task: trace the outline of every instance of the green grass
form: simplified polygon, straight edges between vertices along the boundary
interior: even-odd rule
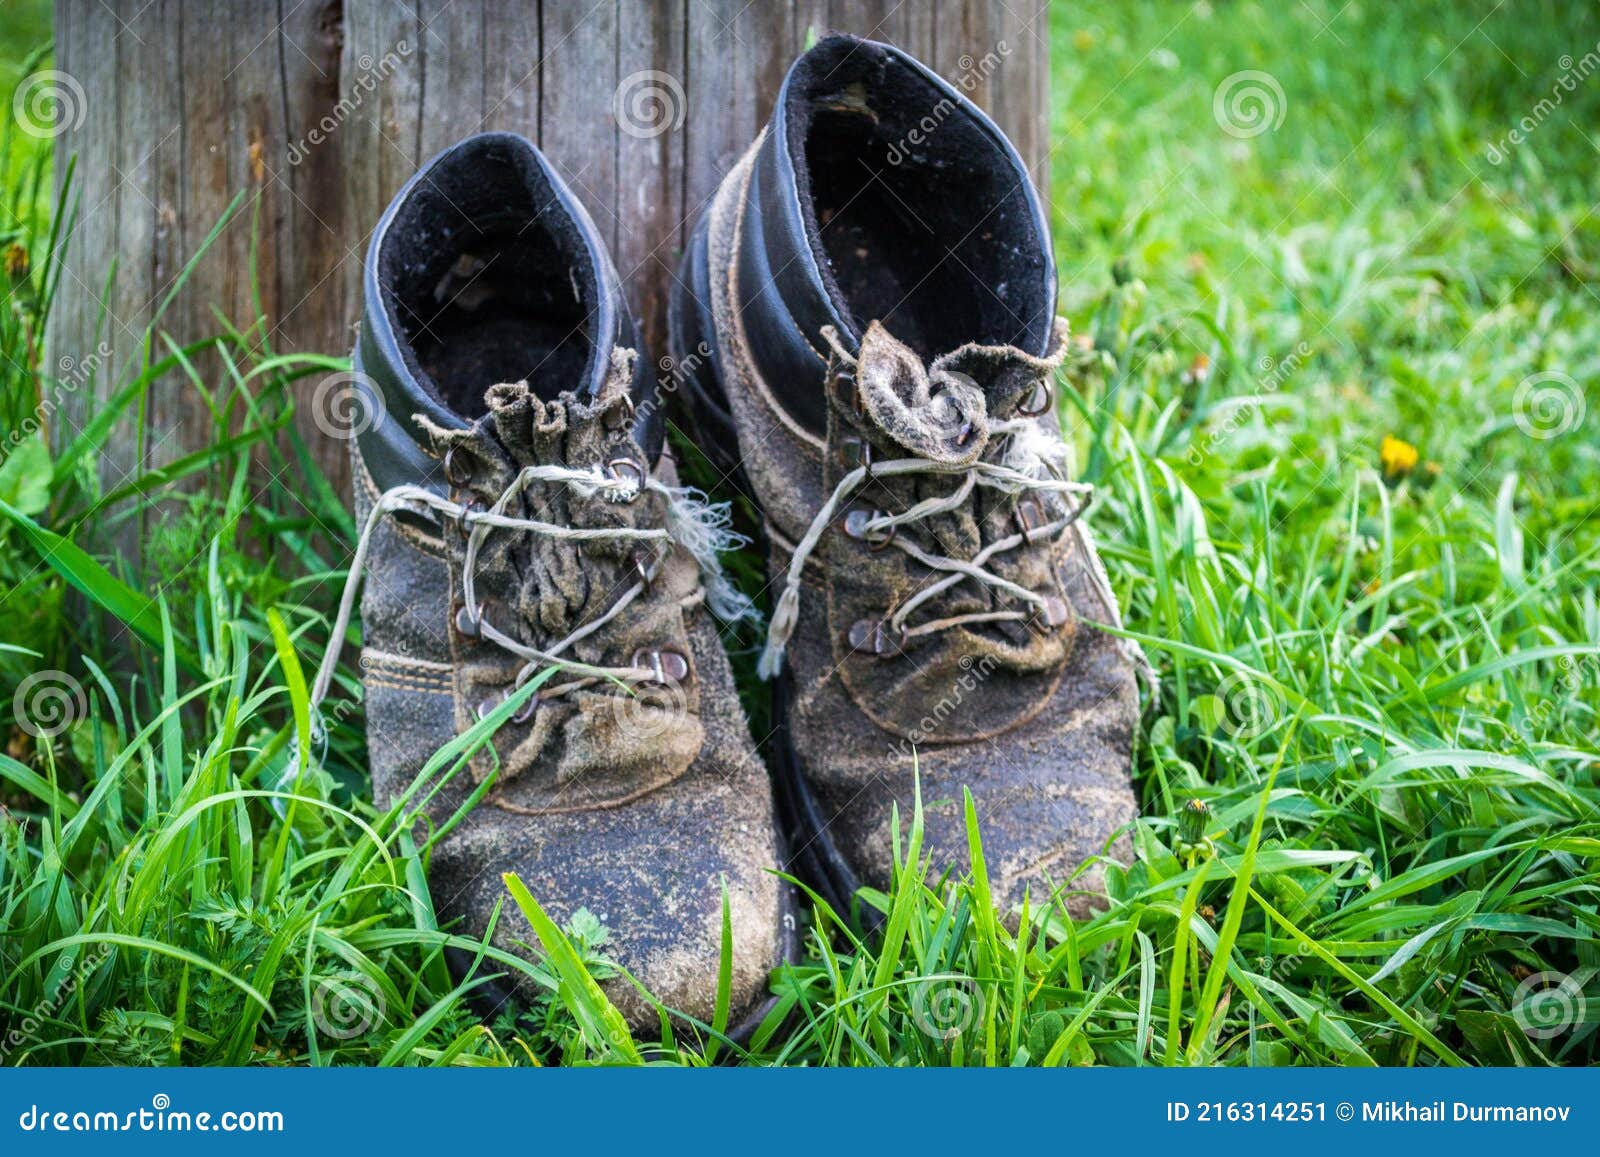
[[[1128,619],[1163,676],[1143,719],[1135,769],[1142,808],[1130,867],[1110,869],[1108,910],[1079,922],[1042,894],[1010,923],[994,915],[980,855],[950,880],[928,874],[917,815],[909,816],[881,931],[866,939],[818,903],[804,962],[773,978],[782,1006],[746,1051],[674,1017],[658,1039],[628,1040],[592,979],[615,975],[607,949],[627,932],[582,912],[558,929],[516,881],[507,885],[548,949],[540,965],[477,948],[436,923],[424,881],[430,845],[410,842],[408,814],[483,733],[439,753],[415,796],[380,814],[366,800],[357,672],[341,668],[327,742],[306,732],[303,678],[325,641],[347,523],[287,425],[291,382],[328,361],[248,353],[255,326],[183,353],[156,339],[95,436],[51,457],[41,445],[0,468],[0,740],[0,1027],[33,1026],[5,1063],[703,1063],[703,1056],[789,1064],[1593,1064],[1600,1013],[1600,742],[1596,417],[1570,404],[1591,396],[1600,350],[1593,175],[1600,74],[1579,83],[1500,164],[1485,155],[1600,38],[1600,14],[1554,5],[1211,5],[1067,5],[1054,17],[1054,207],[1065,311],[1090,344],[1074,354],[1064,417],[1100,498],[1093,517]],[[191,461],[183,499],[154,477],[111,504],[116,512],[163,499],[144,555],[163,597],[151,602],[142,577],[73,549],[107,513],[87,463],[157,372],[192,376],[234,433]],[[30,343],[48,305],[49,231],[13,181],[5,202],[32,255],[29,287],[7,300],[3,409],[8,424],[49,386]],[[62,670],[82,687],[87,717],[52,739],[25,735],[6,714],[22,678]],[[1282,95],[1282,122],[1254,137],[1228,135],[1212,112],[1218,85],[1244,69],[1269,73]],[[468,1002],[483,977],[513,970],[547,993],[526,1015],[480,1022]],[[1537,438],[1563,412],[1540,413],[1519,384],[1552,373],[1572,428]],[[258,497],[244,489],[250,455],[268,455],[283,481]],[[1386,434],[1415,445],[1416,464],[1379,458]],[[479,957],[466,979],[444,967],[450,943]],[[975,854],[983,820],[966,804]],[[1556,1024],[1586,994],[1577,1024]]]
[[[17,175],[17,170],[39,161],[40,155],[33,138],[19,131],[10,98],[20,80],[41,68],[48,67],[48,54],[51,31],[51,12],[48,0],[0,0],[0,92],[8,96],[4,122],[0,122],[0,187],[7,199],[29,195],[40,208],[49,201],[48,180],[36,189]],[[10,243],[9,233],[16,216],[8,211],[0,215],[0,245]],[[48,177],[48,166],[43,174]]]

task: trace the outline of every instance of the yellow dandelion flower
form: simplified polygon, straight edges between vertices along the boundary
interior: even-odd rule
[[[1384,480],[1391,483],[1396,483],[1405,478],[1415,467],[1420,459],[1417,447],[1392,435],[1385,435],[1378,452]]]
[[[4,256],[4,265],[7,276],[13,279],[20,279],[28,274],[30,267],[29,255],[27,249],[19,243],[12,243],[6,250]]]

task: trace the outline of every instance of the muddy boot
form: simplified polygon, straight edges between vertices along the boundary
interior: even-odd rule
[[[1136,813],[1129,777],[1139,654],[1096,626],[1118,624],[1118,608],[1083,519],[1090,488],[1072,481],[1052,397],[1067,332],[1054,316],[1055,274],[1045,217],[1019,157],[991,121],[938,77],[894,47],[833,36],[800,57],[788,74],[770,124],[726,180],[691,238],[672,311],[674,355],[699,445],[742,480],[764,512],[774,607],[762,672],[776,678],[778,795],[798,867],[842,901],[861,883],[884,888],[891,872],[893,808],[907,821],[919,769],[934,869],[967,863],[962,788],[973,792],[997,904],[1014,905],[1029,888],[1035,909],[1061,884],[1070,909],[1085,912],[1101,889],[1100,860]]]
[[[334,638],[340,640],[363,572],[361,660],[374,794],[382,807],[412,791],[431,756],[537,679],[538,693],[515,706],[488,744],[439,789],[447,764],[410,797],[436,827],[467,810],[432,850],[430,885],[440,922],[466,937],[481,937],[513,871],[558,923],[586,907],[613,930],[613,957],[668,1007],[709,1023],[717,984],[724,881],[732,909],[734,1018],[758,1014],[792,920],[783,911],[769,777],[754,752],[713,617],[744,610],[719,568],[717,550],[729,545],[726,510],[679,486],[662,451],[657,398],[612,266],[588,216],[534,146],[516,135],[488,134],[467,139],[431,161],[398,195],[375,232],[364,274],[365,309],[354,365],[363,416],[351,446],[361,539]],[[539,951],[522,913],[506,902],[493,943],[528,958]],[[635,1026],[654,1028],[657,1014],[628,981],[618,977],[605,990]],[[515,972],[497,997],[529,994]],[[329,657],[314,693],[325,694],[335,662]]]

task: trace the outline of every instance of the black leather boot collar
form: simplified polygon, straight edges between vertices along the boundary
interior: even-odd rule
[[[374,231],[364,268],[362,321],[354,361],[359,390],[377,389],[379,398],[364,397],[365,413],[382,415],[358,434],[359,452],[380,492],[400,483],[446,486],[438,461],[424,453],[414,414],[445,428],[464,428],[484,412],[483,393],[497,382],[532,379],[553,396],[559,388],[592,394],[603,385],[615,345],[637,349],[638,337],[606,247],[585,210],[533,143],[514,133],[484,133],[467,138],[432,158],[397,194]],[[637,358],[633,389],[637,440],[654,462],[661,445],[661,422],[648,355]],[[473,326],[470,336],[454,331],[456,326]]]
[[[957,90],[913,58],[891,46],[844,35],[824,39],[791,66],[754,162],[741,214],[737,259],[740,317],[755,365],[797,421],[820,436],[827,425],[822,383],[827,349],[820,331],[831,324],[851,350],[869,322],[879,321],[928,360],[968,342],[1015,346],[1037,357],[1048,352],[1055,309],[1055,269],[1043,208],[1019,155],[993,122]],[[894,244],[901,236],[926,245],[924,252],[892,268],[913,247]]]

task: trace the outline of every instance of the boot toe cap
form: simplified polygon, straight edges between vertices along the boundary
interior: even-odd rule
[[[709,1023],[713,1015],[722,944],[722,893],[726,881],[733,952],[733,1021],[757,1007],[766,994],[770,972],[783,958],[784,916],[780,882],[769,869],[777,861],[772,820],[745,814],[737,799],[744,777],[765,773],[757,766],[732,775],[697,765],[683,778],[627,806],[527,817],[482,804],[436,853],[431,879],[441,923],[454,918],[462,935],[482,936],[495,904],[508,899],[501,874],[514,872],[553,920],[564,926],[581,907],[590,910],[612,933],[599,952],[610,957],[669,1010]],[[653,1036],[658,1020],[655,1005],[622,975],[601,984],[632,1026]],[[497,946],[525,957],[541,950],[529,924],[515,904],[504,903],[493,939]],[[517,997],[530,996],[525,980]]]

